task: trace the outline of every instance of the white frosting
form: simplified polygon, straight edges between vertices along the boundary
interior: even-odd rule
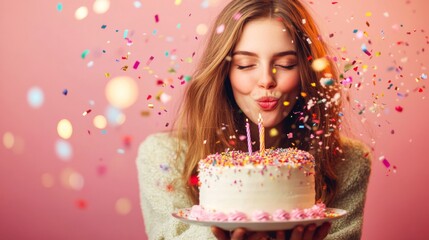
[[[315,204],[315,193],[314,170],[313,165],[310,164],[299,166],[293,163],[283,163],[276,165],[255,165],[233,166],[206,165],[200,164],[199,169],[200,193],[200,205],[207,210],[212,211],[228,213],[236,211],[243,212],[249,216],[256,211],[262,211],[272,214],[279,209],[290,211],[297,208],[301,209],[310,208]]]

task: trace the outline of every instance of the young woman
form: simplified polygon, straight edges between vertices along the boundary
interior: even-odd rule
[[[208,43],[185,94],[180,114],[174,131],[150,135],[140,146],[137,163],[144,221],[149,239],[267,239],[271,237],[278,239],[360,239],[366,191],[370,173],[369,151],[361,143],[340,136],[341,116],[340,86],[335,66],[311,16],[298,0],[234,0],[225,7],[218,17],[208,39]],[[266,147],[294,147],[311,152],[316,158],[316,200],[321,200],[329,207],[344,209],[348,211],[347,215],[331,224],[298,226],[292,230],[272,232],[249,232],[242,228],[228,233],[216,227],[208,228],[182,223],[172,217],[171,213],[180,208],[187,208],[198,203],[198,188],[194,181],[198,161],[209,154],[230,149],[247,150],[246,141],[241,141],[239,135],[245,135],[245,118],[250,119],[252,139],[258,139],[257,121],[261,113],[266,131]],[[216,33],[216,27],[221,25],[225,27],[222,33]],[[311,66],[316,60],[322,64]],[[259,144],[256,140],[255,151]]]

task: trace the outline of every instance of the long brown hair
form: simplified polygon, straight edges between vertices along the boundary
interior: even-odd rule
[[[316,159],[316,198],[322,200],[328,204],[335,195],[337,187],[337,179],[334,169],[335,163],[339,158],[340,148],[338,115],[341,108],[341,101],[336,97],[339,90],[337,80],[337,71],[334,64],[328,56],[327,47],[320,37],[319,32],[313,19],[303,5],[298,0],[233,0],[221,11],[216,20],[207,41],[207,46],[193,75],[193,79],[186,90],[176,128],[179,138],[188,144],[182,173],[183,181],[188,182],[191,176],[196,174],[197,165],[199,160],[212,153],[224,151],[228,148],[242,149],[244,145],[234,137],[243,130],[244,123],[242,114],[235,102],[228,77],[230,65],[230,55],[239,39],[246,23],[255,19],[264,18],[270,18],[282,21],[296,45],[301,82],[300,86],[302,93],[293,110],[285,120],[286,128],[293,132],[294,142],[286,140],[282,141],[279,147],[293,146],[312,152]],[[324,58],[329,64],[323,71],[317,72],[312,69],[311,64],[313,60]],[[194,204],[198,204],[198,187],[194,185],[188,185],[187,190],[188,196]],[[320,84],[319,80],[327,75],[335,82],[328,86]],[[224,31],[220,34],[216,32],[216,27],[224,24]],[[310,108],[309,100],[314,103]]]

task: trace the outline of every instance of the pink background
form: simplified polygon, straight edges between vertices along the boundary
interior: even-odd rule
[[[225,1],[196,1],[184,0],[176,6],[174,0],[141,1],[141,8],[134,7],[134,1],[111,1],[109,10],[103,14],[96,14],[92,9],[93,1],[62,1],[63,11],[57,11],[57,1],[0,1],[0,27],[2,34],[0,41],[0,239],[146,239],[139,203],[135,161],[138,145],[148,134],[169,129],[166,124],[171,123],[185,85],[177,78],[190,74],[201,52],[205,36],[196,33],[198,24],[209,24]],[[429,234],[427,217],[429,213],[427,184],[429,179],[425,140],[429,132],[427,94],[428,35],[427,16],[429,4],[424,0],[378,1],[358,1],[305,1],[313,9],[323,31],[322,37],[328,40],[338,56],[356,62],[356,71],[352,69],[344,74],[353,78],[353,84],[350,89],[352,114],[346,114],[353,119],[353,132],[372,147],[374,159],[365,212],[363,239],[418,239]],[[139,93],[137,101],[130,107],[121,111],[127,117],[123,125],[112,121],[103,131],[92,125],[95,115],[105,115],[109,104],[105,95],[105,85],[116,76],[129,76],[137,82]],[[64,161],[56,152],[56,142],[61,139],[57,132],[57,124],[62,119],[67,119],[72,123],[73,133],[70,139],[63,140],[71,146],[72,156]],[[27,100],[28,93],[33,86],[43,90],[44,100],[39,108],[32,107]],[[88,6],[89,15],[83,20],[75,20],[74,13],[79,6]],[[122,199],[132,207],[122,211],[117,211],[117,199]],[[160,101],[155,98],[161,91],[173,98],[170,102]],[[129,47],[123,37],[125,28],[133,44]],[[388,168],[378,159],[383,156],[392,165]],[[366,45],[372,56],[366,55],[361,49],[362,43]],[[13,135],[14,144],[2,139]],[[90,52],[83,60],[81,54],[87,48]],[[140,67],[133,69],[135,60],[140,61]],[[156,80],[163,80],[167,86],[158,85]],[[152,55],[154,59],[147,67],[146,62]],[[403,107],[402,113],[395,110],[396,106]],[[172,74],[167,70],[172,67],[176,70]],[[90,113],[83,117],[83,113],[91,108]],[[359,38],[359,31],[367,33]],[[157,13],[160,22],[154,21]],[[120,70],[128,64],[127,71]],[[67,96],[62,93],[65,88],[68,92]],[[196,53],[191,63],[192,52]],[[128,53],[128,59],[121,59]]]

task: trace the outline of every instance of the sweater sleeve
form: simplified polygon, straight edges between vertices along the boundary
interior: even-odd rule
[[[337,169],[339,180],[339,188],[336,197],[329,207],[343,209],[347,211],[346,216],[333,222],[332,228],[330,233],[326,239],[333,240],[351,240],[360,239],[362,230],[364,208],[366,195],[371,169],[371,160],[368,148],[358,141],[347,139],[343,139],[343,147],[345,159],[337,165]]]
[[[171,214],[178,209],[190,207],[191,203],[185,193],[185,185],[180,177],[180,167],[183,163],[184,156],[181,155],[176,158],[176,152],[178,140],[164,133],[151,135],[140,145],[136,162],[137,166],[140,195],[140,201],[146,232],[150,240],[179,239],[215,239],[209,227],[204,227],[186,224],[174,218]],[[172,161],[180,161],[177,164]]]

